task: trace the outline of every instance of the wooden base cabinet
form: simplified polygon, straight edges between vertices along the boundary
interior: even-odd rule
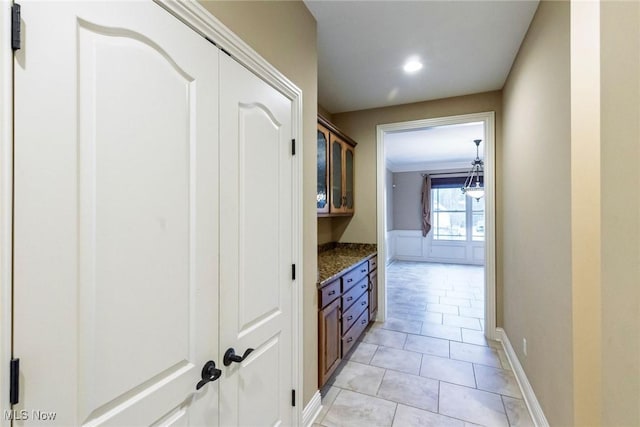
[[[338,278],[319,289],[319,304],[320,308],[318,320],[319,326],[319,387],[323,386],[331,376],[343,358],[350,351],[373,317],[377,311],[377,284],[376,275],[373,276],[373,286],[369,269],[376,266],[369,259],[355,265]],[[370,305],[373,297],[375,301],[375,309],[371,311]]]

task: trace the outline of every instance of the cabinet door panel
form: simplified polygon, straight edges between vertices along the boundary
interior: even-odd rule
[[[375,317],[377,313],[378,303],[377,280],[377,270],[370,273],[369,278],[369,311],[370,315],[369,316],[371,320],[375,320]]]
[[[319,312],[318,325],[319,323],[319,387],[322,387],[340,363],[341,359],[341,344],[340,315],[341,299],[337,300]]]
[[[331,138],[331,212],[343,212],[344,193],[343,190],[343,145],[339,139],[337,139],[332,133]]]
[[[318,125],[317,136],[317,213],[329,213],[329,131],[323,125]]]
[[[353,148],[345,144],[344,147],[344,156],[345,160],[344,175],[344,186],[345,188],[344,193],[345,200],[344,207],[346,212],[352,213],[354,210],[354,152]]]

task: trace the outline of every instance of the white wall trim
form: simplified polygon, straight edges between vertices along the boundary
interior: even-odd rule
[[[299,107],[301,113],[302,103],[302,91],[297,86],[281,73],[208,11],[199,3],[194,0],[153,0],[197,32],[211,40],[226,51],[237,61],[261,78],[273,86],[291,99],[299,98]]]
[[[4,0],[0,1],[0,26],[1,30],[0,39],[4,40],[4,48],[0,50],[0,189],[0,385],[0,427],[9,427],[11,422],[3,416],[5,410],[10,410],[9,397],[9,364],[12,354],[12,265],[13,181],[13,53],[8,42],[11,38],[11,1]]]
[[[384,135],[389,132],[445,125],[461,124],[473,121],[484,121],[485,139],[484,149],[485,203],[485,332],[487,338],[495,340],[496,326],[496,264],[495,241],[496,236],[495,215],[496,210],[495,199],[495,113],[491,111],[478,113],[377,125],[376,129],[377,137],[377,242],[379,258],[385,260],[385,241],[387,232],[385,228],[386,202],[384,195],[386,174]],[[386,288],[385,284],[386,274],[385,263],[379,263],[378,290],[379,320],[384,321],[386,313]]]
[[[286,77],[197,2],[193,1],[165,0],[154,0],[160,5],[197,32],[213,41],[220,47],[225,49],[233,58],[266,82],[278,90],[292,101],[292,135],[298,141],[296,154],[293,158],[293,182],[292,195],[294,208],[293,217],[293,259],[298,271],[296,283],[292,288],[292,337],[293,355],[291,368],[293,385],[299,396],[303,395],[303,307],[303,293],[304,263],[302,238],[303,234],[303,196],[302,177],[303,165],[302,96],[302,91]],[[302,404],[292,408],[294,425],[302,425]]]
[[[523,368],[509,340],[505,330],[501,328],[496,328],[496,338],[500,341],[505,352],[508,360],[512,368],[530,414],[534,423],[538,427],[550,427],[546,418]]]
[[[302,427],[310,427],[316,420],[322,409],[321,399],[321,395],[319,390],[317,390],[312,397],[308,404],[304,408],[302,414]]]

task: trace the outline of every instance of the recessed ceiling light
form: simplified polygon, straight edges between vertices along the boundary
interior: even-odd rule
[[[410,59],[404,64],[403,68],[406,73],[414,73],[418,71],[423,68],[423,64],[417,59],[414,58]]]

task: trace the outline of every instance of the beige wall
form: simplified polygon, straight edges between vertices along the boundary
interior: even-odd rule
[[[322,106],[318,104],[318,114],[322,116],[330,121],[332,121],[332,114],[326,109]]]
[[[339,223],[345,228],[340,234],[340,241],[347,242],[376,243],[376,130],[377,125],[432,118],[491,111],[495,111],[496,139],[496,167],[500,167],[502,155],[502,91],[493,91],[465,96],[366,110],[335,114],[333,116],[333,122],[358,143],[355,153],[355,215],[349,223]],[[497,291],[496,295],[497,307],[497,324],[502,325],[502,286],[501,269],[502,249],[500,243],[496,245],[497,265]],[[499,243],[502,237],[500,224],[502,205],[501,194],[502,184],[499,173],[496,177],[496,239]]]
[[[332,218],[328,217],[318,218],[317,227],[317,241],[318,245],[334,241],[333,233]]]
[[[602,426],[640,426],[640,190],[640,72],[640,2],[601,2],[601,114],[602,264],[602,285],[601,289],[602,307]]]
[[[498,164],[499,179],[502,183],[502,238],[497,243],[502,246],[504,327],[550,424],[554,426],[568,426],[573,424],[572,304],[571,249],[571,147],[569,2],[543,2],[539,6],[503,90],[503,129],[502,162]],[[523,338],[527,339],[528,355],[523,354]]]
[[[393,209],[394,229],[401,230],[422,230],[422,218],[421,213],[422,209],[421,202],[421,197],[423,178],[421,172],[402,172],[393,174],[393,179],[396,186],[394,193]]]
[[[202,5],[281,72],[303,90],[304,173],[304,237],[303,241],[304,261],[304,275],[303,279],[304,293],[304,404],[308,402],[317,388],[317,296],[316,288],[317,268],[316,243],[317,239],[316,210],[316,139],[317,93],[317,65],[316,24],[315,20],[302,1],[202,1]]]
[[[374,109],[343,113],[333,114],[333,122],[357,142],[355,162],[355,202],[356,210],[353,220],[346,230],[342,237],[343,241],[349,242],[376,243],[376,125],[430,118],[434,118],[488,111],[496,111],[496,127],[500,121],[501,95],[499,91],[485,93]],[[496,142],[499,147],[499,134]]]
[[[573,409],[575,425],[601,426],[601,378],[599,374],[602,370],[601,355],[602,336],[601,331],[601,184],[600,86],[600,39],[599,2],[574,2],[571,6],[570,20],[571,88],[571,189],[572,293]]]

